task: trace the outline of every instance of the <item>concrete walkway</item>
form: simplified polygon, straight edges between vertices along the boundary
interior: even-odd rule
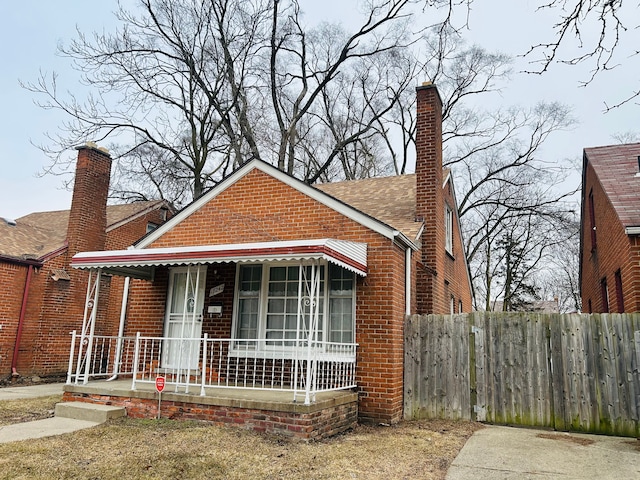
[[[26,386],[6,387],[0,388],[0,401],[9,400],[13,400],[25,398],[31,398],[44,397],[54,395],[62,395],[64,384],[62,383],[48,383],[35,385]]]
[[[487,426],[477,432],[470,438],[452,464],[446,476],[446,480],[481,480],[531,479],[540,480],[552,479],[599,480],[640,478],[640,441],[631,438],[578,434],[519,428],[495,426]]]
[[[98,425],[100,423],[90,421],[73,419],[62,417],[52,417],[52,418],[3,426],[0,426],[0,444],[30,439],[40,438],[68,433]]]
[[[0,426],[0,443],[5,443],[49,436],[57,435],[95,426],[97,422],[60,417],[55,417],[46,419],[3,426]],[[64,384],[58,383],[54,384],[43,384],[27,386],[12,387],[0,388],[0,401],[34,398],[55,395],[62,395]]]

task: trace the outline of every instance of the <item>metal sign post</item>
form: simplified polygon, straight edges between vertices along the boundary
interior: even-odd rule
[[[160,419],[161,401],[161,394],[164,389],[165,385],[165,377],[159,376],[155,378],[155,386],[158,393],[158,406],[157,419]]]

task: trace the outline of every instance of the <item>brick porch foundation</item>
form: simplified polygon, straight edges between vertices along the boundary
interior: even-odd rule
[[[296,440],[308,441],[322,439],[345,431],[356,426],[358,415],[357,393],[352,392],[333,392],[319,396],[318,400],[310,405],[265,399],[269,394],[260,393],[261,399],[251,399],[234,396],[234,392],[223,392],[227,395],[209,395],[205,396],[164,392],[162,396],[160,417],[181,420],[204,420],[214,424],[236,426],[256,431],[286,436]],[[158,413],[158,395],[155,391],[103,389],[88,386],[66,385],[63,401],[76,401],[125,407],[129,418],[156,418]]]

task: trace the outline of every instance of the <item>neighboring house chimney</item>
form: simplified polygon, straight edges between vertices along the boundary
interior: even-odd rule
[[[444,209],[442,189],[442,103],[437,88],[430,81],[417,88],[416,151],[416,219],[425,221],[425,225],[422,236],[422,271],[418,271],[418,284],[417,303],[418,313],[433,313],[435,307],[433,293],[435,277],[440,269],[439,264],[438,248],[444,249]]]
[[[103,250],[105,246],[106,230],[106,206],[110,180],[111,158],[107,150],[99,148],[91,142],[77,148],[78,154],[72,201],[67,232],[68,249],[69,259],[78,252]]]

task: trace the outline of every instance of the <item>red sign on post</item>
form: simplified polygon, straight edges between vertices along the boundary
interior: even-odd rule
[[[165,384],[165,377],[159,376],[155,378],[155,384],[156,390],[160,393],[164,390]]]

